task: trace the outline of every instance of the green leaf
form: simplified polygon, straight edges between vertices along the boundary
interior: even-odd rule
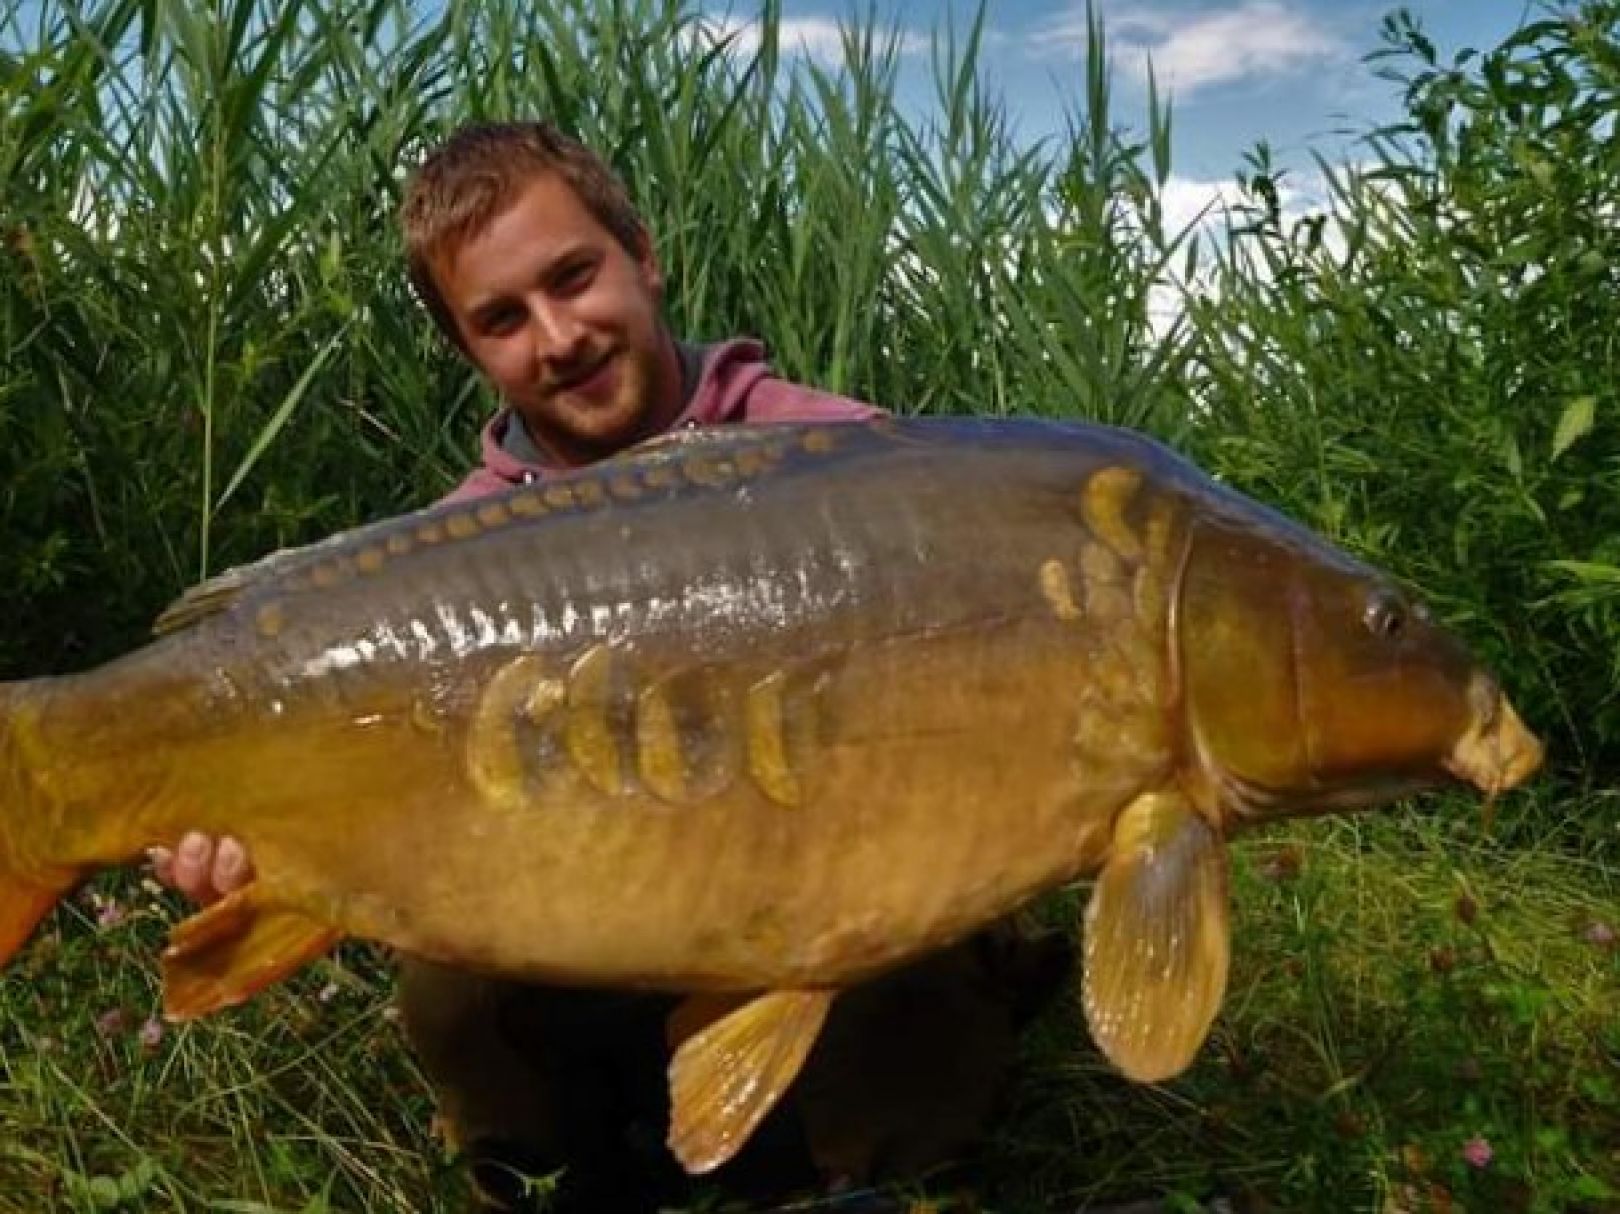
[[[1566,406],[1556,428],[1552,445],[1552,459],[1556,460],[1574,443],[1591,431],[1594,421],[1596,398],[1590,394],[1572,399]]]
[[[1512,435],[1506,435],[1504,443],[1504,449],[1505,461],[1509,471],[1515,480],[1522,480],[1523,474],[1523,458],[1518,443]]]
[[[1570,1195],[1586,1201],[1608,1200],[1616,1196],[1616,1192],[1599,1177],[1591,1175],[1581,1175],[1570,1186]]]
[[[284,426],[336,347],[345,330],[341,328],[326,343],[294,385],[257,437],[213,507],[216,512],[228,501]]]
[[[1501,252],[1497,258],[1500,263],[1507,266],[1525,265],[1545,259],[1546,252],[1545,243],[1540,233],[1528,233],[1510,242]]]
[[[118,1183],[114,1178],[107,1176],[97,1176],[90,1179],[86,1187],[90,1198],[97,1207],[103,1209],[114,1209],[123,1202],[123,1197]]]
[[[1559,559],[1546,562],[1547,566],[1569,574],[1584,582],[1620,584],[1620,567],[1597,563],[1563,559]]]
[[[329,1177],[321,1192],[314,1194],[299,1214],[332,1214],[330,1195],[332,1181]]]
[[[117,1179],[120,1198],[126,1202],[133,1202],[148,1193],[153,1187],[157,1178],[157,1167],[151,1159],[144,1157]]]

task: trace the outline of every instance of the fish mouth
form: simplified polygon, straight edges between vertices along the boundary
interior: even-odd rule
[[[1545,752],[1544,745],[1526,726],[1506,698],[1498,692],[1487,710],[1479,714],[1471,727],[1458,741],[1442,765],[1454,777],[1472,784],[1491,798],[1522,783],[1541,766]]]
[[[1487,823],[1496,797],[1522,784],[1540,768],[1545,756],[1545,745],[1531,732],[1493,681],[1482,675],[1469,690],[1475,708],[1470,725],[1439,764],[1445,773],[1478,789],[1487,799]],[[1424,771],[1388,772],[1379,777],[1363,779],[1348,787],[1327,786],[1287,792],[1269,789],[1217,768],[1214,779],[1230,825],[1244,825],[1281,817],[1303,817],[1361,809],[1434,787],[1439,773],[1430,765]]]

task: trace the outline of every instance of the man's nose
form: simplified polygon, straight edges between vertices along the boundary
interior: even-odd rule
[[[547,361],[567,361],[577,354],[585,344],[586,328],[571,308],[552,300],[541,298],[533,302],[531,308],[531,323],[534,333],[537,357]]]

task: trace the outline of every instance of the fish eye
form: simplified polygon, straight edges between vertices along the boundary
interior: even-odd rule
[[[1372,595],[1364,610],[1364,622],[1370,633],[1381,639],[1394,640],[1402,634],[1407,622],[1407,609],[1398,597],[1392,593],[1384,591]]]

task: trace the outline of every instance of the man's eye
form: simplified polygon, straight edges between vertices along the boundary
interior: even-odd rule
[[[589,262],[576,262],[563,267],[554,280],[555,288],[561,291],[570,292],[581,290],[589,284],[594,272],[594,264]]]
[[[485,314],[482,319],[481,329],[492,335],[506,335],[516,330],[521,323],[522,317],[520,310],[513,308],[503,308]]]

